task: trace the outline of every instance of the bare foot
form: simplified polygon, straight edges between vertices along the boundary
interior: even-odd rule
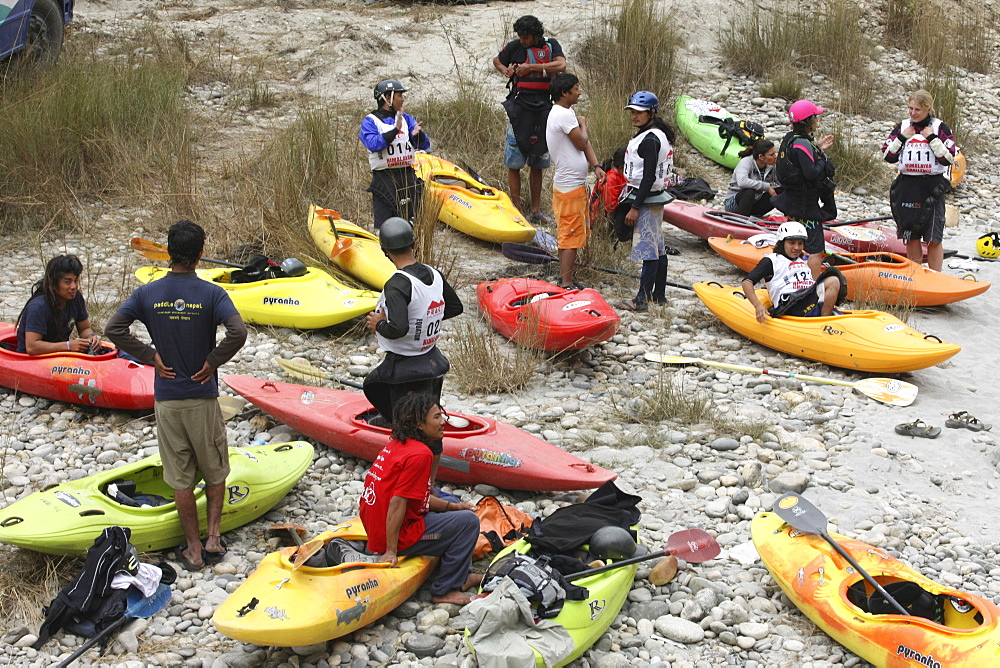
[[[479,586],[482,582],[483,578],[483,574],[475,573],[470,573],[466,581],[461,588],[463,592]]]
[[[202,558],[202,551],[200,542],[197,546],[197,551],[190,546],[180,552],[181,557],[185,563],[185,567],[189,566],[198,569],[202,568],[204,566],[204,562]]]
[[[472,601],[470,597],[458,591],[453,591],[444,595],[438,596],[432,596],[431,601],[434,603],[446,603],[460,605],[465,605]]]

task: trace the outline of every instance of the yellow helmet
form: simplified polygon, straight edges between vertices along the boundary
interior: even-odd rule
[[[978,254],[982,257],[987,258],[996,258],[1000,257],[1000,232],[992,232],[982,235],[977,241],[976,246]]]

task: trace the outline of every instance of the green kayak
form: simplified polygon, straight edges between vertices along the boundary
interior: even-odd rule
[[[549,621],[561,625],[569,633],[574,645],[572,652],[555,666],[565,666],[581,656],[605,633],[622,609],[635,577],[637,565],[632,564],[593,575],[573,580],[573,584],[586,588],[589,595],[583,600],[576,601],[566,600],[560,613]],[[528,555],[532,546],[524,539],[520,539],[499,552],[493,561],[495,562],[513,550]],[[541,655],[535,649],[535,664],[537,668],[545,668],[546,664]],[[467,628],[465,635],[466,641],[472,653],[476,651]]]
[[[727,110],[715,103],[682,95],[677,98],[675,103],[676,121],[678,129],[699,152],[719,164],[733,170],[740,160],[739,154],[745,147],[735,139],[731,139],[726,147],[726,138],[720,135],[720,125],[710,122],[701,122],[703,117],[723,119],[729,117]]]
[[[62,483],[34,493],[0,510],[0,542],[49,554],[64,555],[83,555],[106,527],[117,525],[131,529],[131,542],[140,553],[177,546],[185,541],[171,490],[162,479],[162,466],[159,454],[88,477]],[[230,473],[226,481],[221,530],[226,532],[258,518],[277,504],[305,473],[312,461],[314,449],[310,442],[294,441],[229,449]],[[197,508],[204,528],[206,505],[204,489],[200,487],[195,490]],[[116,491],[122,495],[115,499],[108,494]],[[129,502],[146,505],[133,507]]]

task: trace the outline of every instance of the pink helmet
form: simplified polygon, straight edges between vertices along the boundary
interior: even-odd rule
[[[789,107],[788,114],[789,118],[792,123],[796,123],[804,120],[811,116],[824,113],[825,109],[808,100],[803,99],[795,102]]]

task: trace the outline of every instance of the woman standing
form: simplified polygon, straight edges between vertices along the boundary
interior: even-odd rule
[[[906,243],[908,259],[918,263],[922,261],[921,239],[927,243],[927,263],[932,270],[941,271],[943,263],[943,233],[945,225],[945,206],[944,195],[950,187],[946,174],[954,160],[957,149],[952,130],[942,121],[934,117],[933,98],[927,90],[918,90],[908,98],[908,118],[901,122],[892,130],[882,148],[885,161],[897,165],[899,172],[890,189],[890,202],[897,229],[897,236]]]
[[[807,261],[814,279],[821,273],[825,246],[823,223],[836,218],[837,212],[834,196],[834,166],[824,152],[833,145],[834,137],[829,134],[814,140],[814,136],[819,124],[819,116],[826,110],[808,100],[798,100],[789,107],[788,115],[793,128],[782,140],[777,153],[776,174],[783,191],[771,199],[772,204],[784,214],[801,223],[806,227],[808,235],[804,250],[810,255]]]
[[[634,299],[618,302],[616,307],[628,311],[643,312],[648,310],[648,302],[666,303],[665,291],[668,262],[662,230],[663,205],[674,199],[663,190],[672,182],[674,133],[657,114],[659,104],[656,95],[648,91],[639,91],[631,96],[625,108],[630,111],[632,124],[636,129],[636,135],[627,145],[624,164],[625,185],[619,207],[629,207],[623,219],[626,225],[633,228],[631,259],[641,261],[642,267],[638,292]]]
[[[770,198],[777,194],[776,188],[778,185],[775,166],[777,158],[777,150],[772,140],[759,140],[739,154],[742,158],[735,169],[724,204],[725,210],[747,216],[763,217],[773,209]]]
[[[90,324],[85,301],[79,290],[80,280],[83,269],[81,261],[74,255],[61,255],[51,259],[46,265],[44,277],[33,286],[31,296],[18,317],[17,326],[18,352],[33,355],[70,351],[80,353],[100,349],[101,339],[95,335]],[[78,338],[70,338],[75,326]]]

